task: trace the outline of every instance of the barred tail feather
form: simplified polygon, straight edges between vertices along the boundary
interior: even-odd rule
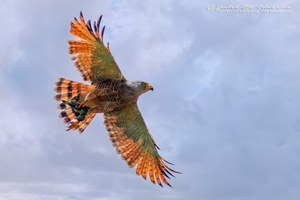
[[[61,118],[63,118],[64,123],[68,123],[71,122],[71,121],[76,119],[76,116],[73,111],[71,107],[66,107],[66,108],[62,110],[59,116]],[[67,104],[61,103],[65,105]]]
[[[95,117],[96,113],[91,113],[87,114],[87,115],[84,120],[79,122],[78,125],[79,126],[75,128],[78,129],[79,133],[82,133],[90,123],[93,119]]]
[[[59,78],[58,82],[56,82],[56,86],[54,90],[58,93],[54,98],[58,101],[65,100],[70,100],[75,97],[76,97],[79,99],[81,94],[84,94],[89,92],[95,89],[95,86],[91,85],[88,85],[63,78]]]
[[[63,101],[59,104],[58,109],[62,110],[60,113],[59,117],[64,119],[62,120],[69,125],[67,130],[78,130],[81,134],[85,130],[96,114],[94,113],[89,113],[89,107],[82,105],[81,106],[80,97],[95,89],[95,86],[76,82],[68,79],[60,78],[58,82],[56,82],[56,86],[54,90],[58,93],[54,98],[58,101]]]
[[[88,113],[82,121],[79,121],[73,113],[73,115],[68,112],[70,110],[65,109],[67,110],[61,112],[60,116],[62,116],[62,113],[66,113],[67,114],[63,114],[64,118],[64,123],[68,123],[68,127],[67,131],[72,130],[78,130],[80,134],[81,133],[83,132],[93,119],[95,117],[96,113]],[[71,107],[67,108],[70,109],[72,111]]]

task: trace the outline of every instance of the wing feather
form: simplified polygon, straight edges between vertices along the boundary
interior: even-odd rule
[[[108,113],[104,113],[105,123],[107,129],[110,133],[110,137],[113,144],[116,147],[117,151],[130,167],[136,166],[136,174],[141,176],[145,179],[149,176],[150,181],[159,185],[162,186],[162,182],[167,185],[171,186],[168,182],[166,178],[170,178],[167,174],[171,173],[163,158],[158,154],[157,148],[158,148],[148,130],[136,104],[114,111]],[[171,170],[172,172],[179,173],[173,170]]]
[[[161,186],[162,186],[159,174],[159,169],[157,165],[155,167],[155,173],[156,183]]]
[[[143,177],[146,181],[147,176],[148,172],[147,174],[148,165],[149,155],[148,153],[145,153],[145,157],[141,171],[142,178]]]
[[[109,46],[106,47],[103,42],[103,36],[105,28],[104,26],[100,34],[99,32],[100,24],[102,16],[99,18],[98,23],[94,22],[94,31],[93,29],[90,20],[86,23],[81,12],[80,15],[80,19],[75,18],[71,25],[70,33],[74,36],[78,37],[80,40],[69,40],[69,53],[77,55],[71,59],[76,60],[75,65],[81,73],[84,80],[94,83],[99,80],[110,79],[121,80],[125,80],[125,79],[120,70],[111,53],[110,54]]]

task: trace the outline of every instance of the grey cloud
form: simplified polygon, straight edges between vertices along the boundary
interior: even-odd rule
[[[254,14],[229,14],[207,11],[207,6],[221,3],[217,1],[198,3],[194,1],[183,2],[177,1],[133,1],[129,2],[93,1],[89,3],[78,1],[32,1],[25,2],[4,1],[3,13],[8,17],[0,21],[9,31],[1,33],[0,80],[2,114],[0,141],[1,160],[0,171],[0,199],[14,200],[19,199],[142,199],[243,199],[247,200],[262,199],[298,199],[300,182],[299,161],[299,92],[299,18],[296,12],[300,5],[295,1],[284,2],[292,8],[292,13]],[[111,49],[125,76],[134,80],[138,79],[147,81],[154,85],[156,92],[144,94],[139,101],[140,108],[151,132],[162,150],[161,154],[168,160],[177,164],[173,167],[183,173],[170,181],[174,189],[162,189],[136,176],[133,169],[129,169],[115,152],[103,127],[102,116],[97,117],[83,135],[63,131],[66,127],[57,116],[56,103],[52,100],[54,83],[58,75],[80,81],[81,77],[74,67],[67,52],[67,40],[72,38],[68,32],[70,20],[77,15],[81,9],[87,18],[96,19],[100,14],[104,14],[104,22],[108,26],[104,41],[110,41]],[[269,4],[282,4],[277,1]]]

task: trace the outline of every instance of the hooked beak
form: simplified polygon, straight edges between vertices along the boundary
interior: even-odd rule
[[[148,90],[150,90],[154,91],[154,87],[153,89],[152,85],[148,84],[147,87]]]

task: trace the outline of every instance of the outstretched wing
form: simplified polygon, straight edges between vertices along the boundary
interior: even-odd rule
[[[105,123],[106,127],[110,134],[111,141],[116,148],[118,153],[120,153],[122,157],[127,163],[131,167],[137,165],[136,172],[137,175],[141,175],[145,180],[148,175],[150,179],[154,184],[157,183],[162,187],[161,180],[167,185],[171,186],[168,182],[165,177],[169,178],[169,175],[173,176],[171,172],[179,173],[169,168],[166,163],[172,164],[162,158],[158,153],[157,148],[158,148],[149,132],[138,108],[136,104],[132,105],[113,112],[104,113]]]
[[[71,26],[70,33],[75,36],[79,38],[79,40],[69,40],[68,42],[70,46],[69,51],[70,54],[78,54],[71,59],[76,60],[75,65],[81,73],[85,81],[90,81],[93,83],[100,79],[107,79],[126,80],[122,74],[109,49],[109,45],[105,46],[103,42],[103,37],[105,26],[103,28],[100,35],[100,23],[102,18],[102,14],[97,23],[95,21],[93,30],[90,20],[86,23],[81,12],[80,15],[80,20],[74,19],[74,22],[71,22]]]

